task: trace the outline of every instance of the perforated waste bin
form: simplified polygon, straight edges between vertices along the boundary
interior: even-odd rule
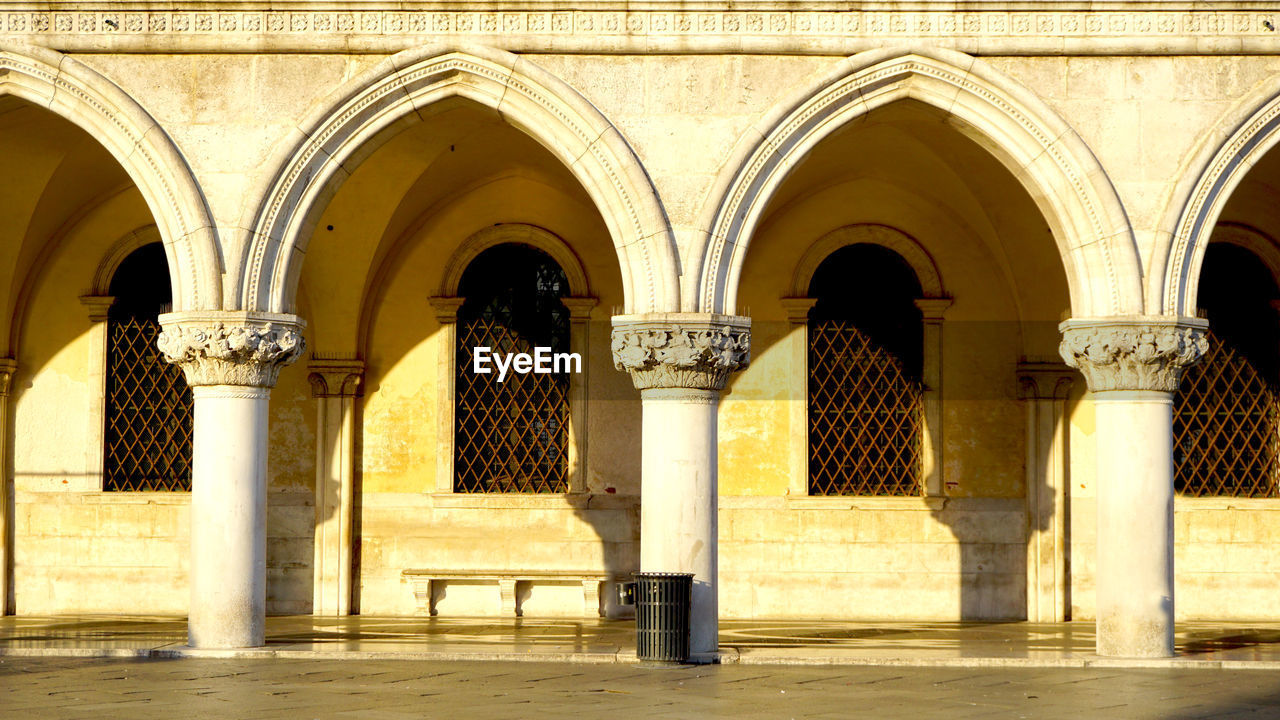
[[[637,632],[637,656],[640,661],[671,663],[687,663],[690,655],[690,620],[692,583],[693,575],[688,573],[646,573],[634,573]]]

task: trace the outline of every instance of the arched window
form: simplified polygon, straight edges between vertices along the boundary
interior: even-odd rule
[[[458,312],[455,395],[454,492],[560,493],[568,491],[569,427],[569,373],[521,373],[510,370],[501,380],[496,367],[486,374],[473,372],[475,348],[486,347],[491,355],[533,354],[537,347],[549,348],[550,353],[569,353],[570,316],[561,298],[569,294],[564,270],[545,252],[527,245],[506,242],[483,251],[468,265],[460,280],[458,294],[465,299]]]
[[[1175,489],[1184,496],[1280,497],[1280,391],[1280,331],[1275,304],[1280,294],[1269,270],[1250,250],[1219,241],[1208,246],[1200,280],[1199,303],[1210,323],[1209,350],[1198,364],[1185,371],[1174,400],[1174,437]]]
[[[103,483],[104,491],[191,491],[192,395],[180,368],[164,361],[155,345],[160,328],[157,316],[173,301],[163,245],[153,242],[134,251],[124,259],[111,278],[109,293],[114,299],[107,314],[107,345]]]
[[[920,282],[909,264],[899,254],[879,245],[860,243],[843,247],[830,254],[819,266],[810,281],[809,297],[817,300],[808,315],[808,402],[809,494],[818,495],[908,496],[922,494],[922,404],[923,318],[914,301],[922,296]]]

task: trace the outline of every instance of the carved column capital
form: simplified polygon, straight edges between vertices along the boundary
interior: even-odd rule
[[[458,311],[465,302],[465,298],[449,296],[433,296],[428,298],[428,303],[432,308],[436,316],[437,320],[440,324],[451,324],[456,323]]]
[[[330,397],[358,397],[362,392],[364,365],[363,361],[352,359],[329,359],[315,358],[307,365],[309,372],[308,379],[311,385],[313,397],[319,398]]]
[[[652,314],[614,317],[611,346],[615,369],[629,371],[637,389],[674,388],[712,390],[722,390],[730,374],[748,366],[750,354],[750,320],[743,317],[701,313]]]
[[[1139,390],[1174,392],[1178,387],[1181,371],[1197,362],[1207,349],[1206,333],[1208,322],[1200,319],[1153,316],[1134,316],[1100,319],[1067,320],[1059,326],[1064,335],[1059,352],[1067,364],[1080,370],[1092,392]]]
[[[88,311],[90,321],[95,323],[104,322],[108,319],[108,312],[115,298],[111,296],[104,296],[86,295],[80,297],[80,302]]]
[[[303,321],[296,316],[280,314],[208,311],[161,314],[160,321],[163,329],[157,340],[157,346],[168,362],[179,364],[183,369],[191,387],[221,385],[250,386],[269,388],[275,386],[280,368],[295,361],[306,348],[302,333]]]

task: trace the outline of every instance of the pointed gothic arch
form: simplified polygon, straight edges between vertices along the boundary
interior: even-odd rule
[[[434,104],[457,97],[490,109],[540,143],[568,168],[591,198],[610,232],[620,265],[627,313],[676,310],[678,279],[675,241],[655,188],[621,133],[592,105],[564,83],[527,60],[505,52],[488,49],[447,50],[428,48],[399,53],[349,84],[300,126],[303,136],[277,159],[278,171],[260,196],[264,199],[246,227],[254,228],[244,264],[238,301],[243,308],[290,313],[310,232],[327,199],[333,197],[349,169],[409,124],[420,122]]]
[[[110,153],[137,186],[151,212],[164,243],[174,295],[175,311],[217,309],[222,304],[221,263],[209,209],[186,161],[173,141],[153,118],[119,86],[77,60],[45,48],[0,44],[0,96],[11,95],[54,113],[84,130]]]
[[[1076,317],[1142,313],[1140,262],[1130,225],[1113,186],[1085,143],[1062,119],[1031,93],[964,54],[938,49],[893,49],[867,52],[844,60],[834,71],[814,82],[794,100],[760,120],[742,140],[722,172],[702,219],[708,233],[701,252],[694,252],[688,274],[697,281],[681,289],[684,309],[722,313],[735,313],[738,282],[750,241],[770,199],[789,175],[823,139],[874,110],[900,100],[914,100],[946,113],[949,124],[990,152],[1020,181],[1047,221],[1058,244]]]
[[[1148,296],[1164,315],[1195,316],[1200,273],[1205,253],[1223,208],[1255,163],[1280,143],[1280,82],[1273,81],[1238,103],[1223,121],[1214,124],[1219,130],[1206,134],[1174,189],[1165,213],[1161,230],[1169,229],[1169,234],[1160,236],[1162,243],[1156,249],[1154,266],[1149,278]]]

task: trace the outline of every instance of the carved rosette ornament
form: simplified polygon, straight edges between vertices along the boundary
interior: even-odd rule
[[[1067,365],[1080,369],[1092,392],[1139,390],[1173,392],[1177,390],[1182,370],[1198,361],[1207,350],[1206,330],[1209,324],[1205,320],[1186,318],[1136,317],[1110,320],[1069,320],[1059,325],[1064,337],[1059,351]]]
[[[222,385],[270,388],[274,386],[281,368],[295,361],[304,352],[305,344],[301,332],[302,320],[292,315],[228,313],[172,313],[161,316],[162,331],[157,340],[157,346],[168,362],[179,364],[183,369],[189,384],[194,387]]]
[[[637,316],[619,316],[614,318],[611,347],[615,368],[629,372],[637,389],[672,388],[722,390],[730,374],[748,366],[750,354],[750,321],[746,318],[734,316],[689,313],[685,314],[656,314]]]

